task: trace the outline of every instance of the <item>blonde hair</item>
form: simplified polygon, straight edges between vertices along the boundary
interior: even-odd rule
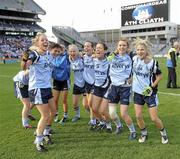
[[[148,56],[151,60],[152,58],[152,52],[151,51],[152,43],[150,43],[150,42],[147,38],[145,39],[137,38],[133,43],[133,44],[136,50],[139,45],[140,45],[144,46],[147,53],[147,58]]]
[[[68,46],[68,51],[72,48],[75,50],[78,55],[80,55],[78,47],[74,44],[72,44]]]
[[[46,38],[46,35],[44,33],[38,32],[35,38],[33,39],[32,40],[32,46],[37,46],[37,43],[38,41],[41,36],[45,36]]]
[[[173,47],[177,49],[177,52],[180,48],[180,45],[178,41],[176,41],[173,43]]]
[[[34,50],[38,50],[38,47],[33,45],[29,47],[29,50],[34,51]]]

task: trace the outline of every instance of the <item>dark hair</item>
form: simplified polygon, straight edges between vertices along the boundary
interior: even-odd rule
[[[57,43],[51,42],[50,47],[49,45],[49,49],[59,48],[62,49],[62,47]]]
[[[87,42],[91,44],[92,48],[94,47],[94,43],[91,41],[85,41],[85,44]]]
[[[106,44],[102,42],[99,42],[95,45],[99,44],[103,45],[104,49],[104,50],[108,50],[108,48]]]

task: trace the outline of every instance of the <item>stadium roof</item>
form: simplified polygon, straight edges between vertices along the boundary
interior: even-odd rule
[[[0,0],[0,9],[3,10],[17,11],[22,12],[33,13],[37,14],[41,14],[43,15],[47,13],[36,3],[32,0]]]

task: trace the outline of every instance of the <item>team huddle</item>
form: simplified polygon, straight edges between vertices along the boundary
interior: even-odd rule
[[[161,137],[161,141],[164,145],[168,143],[167,133],[162,122],[157,113],[158,100],[157,93],[157,87],[159,82],[162,78],[161,71],[157,61],[153,59],[150,48],[151,46],[148,40],[136,39],[134,46],[137,54],[129,54],[129,41],[125,38],[121,38],[118,43],[116,50],[108,55],[106,54],[107,46],[103,43],[97,43],[94,50],[93,43],[89,41],[85,42],[83,54],[80,52],[77,46],[73,44],[68,46],[67,53],[65,50],[64,46],[54,43],[49,44],[46,35],[41,33],[37,35],[29,49],[29,52],[23,54],[21,65],[22,70],[13,78],[15,85],[16,94],[23,104],[22,117],[22,123],[24,128],[31,128],[28,116],[33,105],[35,105],[41,116],[35,134],[36,135],[34,143],[36,146],[37,151],[42,152],[47,150],[43,143],[52,144],[51,136],[53,133],[51,126],[54,121],[64,125],[68,119],[68,105],[67,98],[70,87],[70,78],[71,70],[74,74],[72,102],[75,114],[71,122],[78,122],[80,119],[80,97],[83,96],[83,107],[89,112],[90,120],[90,131],[104,130],[109,133],[113,132],[111,124],[114,123],[116,127],[115,134],[121,134],[123,127],[117,111],[117,105],[119,104],[121,118],[125,123],[130,131],[129,136],[129,140],[135,140],[137,136],[136,130],[132,118],[128,115],[128,110],[131,94],[133,94],[133,99],[137,124],[141,131],[141,135],[138,140],[139,143],[144,143],[148,137],[148,132],[143,117],[143,105],[147,104],[151,120],[153,121],[160,132]],[[61,120],[59,120],[58,107],[59,96],[62,95],[62,101],[64,114]]]

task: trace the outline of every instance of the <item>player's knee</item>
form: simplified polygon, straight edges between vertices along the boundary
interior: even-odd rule
[[[73,108],[76,108],[78,106],[78,102],[73,102]]]
[[[96,106],[92,106],[92,109],[93,113],[97,114],[98,112],[98,107]]]
[[[151,116],[151,120],[152,122],[156,122],[158,119],[158,117],[156,116]]]
[[[117,118],[117,114],[116,110],[110,109],[109,110],[109,114],[111,119],[114,120]]]
[[[62,100],[63,105],[64,104],[67,104],[67,99],[66,98]]]
[[[54,99],[55,104],[58,105],[58,100],[56,99]]]
[[[104,112],[103,109],[99,109],[99,114],[103,115]]]
[[[54,110],[51,110],[51,114],[50,114],[52,117],[56,115],[57,112],[56,109],[52,109]]]
[[[83,104],[84,108],[88,110],[89,108],[89,106],[85,104],[84,105]]]
[[[128,114],[126,113],[121,113],[121,118],[124,120],[128,118]]]
[[[141,115],[136,115],[136,120],[139,121],[143,120],[143,116]]]
[[[46,122],[48,121],[50,117],[50,113],[46,113],[48,114],[45,114],[42,116],[41,117],[42,120]]]

